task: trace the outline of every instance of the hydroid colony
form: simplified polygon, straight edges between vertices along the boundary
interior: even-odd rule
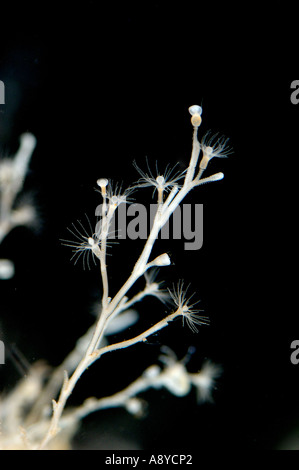
[[[197,390],[198,401],[210,400],[215,380],[219,373],[219,367],[207,361],[198,373],[188,373],[186,359],[179,361],[173,351],[166,347],[161,348],[162,354],[157,364],[151,365],[133,382],[124,389],[108,397],[89,397],[79,406],[71,408],[67,406],[69,397],[73,393],[80,378],[92,365],[107,353],[127,348],[147,341],[150,336],[169,326],[177,317],[195,333],[201,324],[207,324],[207,318],[201,315],[193,296],[181,280],[168,291],[156,278],[157,271],[170,265],[171,261],[168,253],[161,253],[152,260],[151,254],[160,231],[189,192],[202,184],[222,180],[223,172],[202,177],[213,157],[226,157],[230,152],[225,139],[207,134],[200,143],[198,139],[198,129],[202,120],[202,108],[196,105],[189,107],[193,129],[192,152],[188,167],[182,173],[168,167],[164,174],[143,171],[134,164],[141,177],[133,187],[123,191],[104,177],[97,179],[97,186],[102,197],[100,219],[93,234],[74,226],[71,231],[73,239],[62,242],[71,247],[75,258],[92,256],[99,265],[102,282],[102,298],[96,321],[77,341],[74,348],[56,369],[51,371],[39,363],[32,366],[30,372],[15,388],[12,392],[0,398],[0,449],[47,449],[70,448],[72,438],[77,431],[81,420],[90,413],[109,407],[123,407],[136,417],[142,414],[144,400],[139,395],[149,388],[158,389],[164,387],[171,393],[179,397],[187,395],[193,386]],[[109,281],[107,261],[107,249],[113,217],[119,206],[126,203],[132,192],[150,186],[157,198],[157,209],[149,235],[124,284],[112,296]],[[6,170],[6,162],[0,165],[1,207],[0,227],[4,236],[15,220],[29,221],[32,214],[28,208],[17,217],[13,206],[14,195],[20,191],[26,165],[12,166],[21,159],[16,157],[10,164],[13,170]],[[170,313],[152,326],[132,338],[127,328],[138,319],[135,308],[149,296],[153,296],[171,305]],[[19,155],[27,155],[27,165],[35,143],[33,136],[22,137]],[[123,341],[109,344],[106,339],[110,331],[126,330],[128,337]],[[140,278],[144,278],[144,288],[137,294],[131,296],[131,289]]]

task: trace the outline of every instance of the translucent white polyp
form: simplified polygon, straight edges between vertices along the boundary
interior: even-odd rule
[[[33,135],[29,133],[21,134],[20,141],[20,146],[15,156],[15,169],[19,176],[23,178],[26,172],[31,156],[36,145],[36,139]]]
[[[27,152],[31,154],[34,149],[36,145],[36,139],[34,135],[30,133],[25,133],[20,136],[21,143],[21,147],[24,152],[25,148]]]
[[[187,373],[185,369],[181,363],[177,363],[173,366],[168,368],[165,372],[163,378],[163,383],[166,388],[168,388],[171,393],[177,396],[183,396],[187,395],[190,391],[191,387],[190,381]]]
[[[102,187],[106,187],[108,184],[108,180],[105,178],[101,178],[97,180],[97,182],[98,186]]]
[[[14,265],[11,260],[5,259],[0,259],[0,279],[5,280],[5,279],[9,279],[13,277],[15,272]]]
[[[159,256],[153,261],[153,265],[158,266],[166,266],[171,264],[171,261],[168,255],[168,254],[165,253]]]
[[[163,184],[165,180],[163,176],[158,176],[156,179],[156,183],[157,181],[158,185],[162,185]]]
[[[189,107],[189,112],[192,116],[197,114],[200,115],[202,114],[202,109],[201,107],[197,105],[194,105]]]
[[[220,173],[217,173],[213,175],[209,178],[211,178],[211,181],[216,181],[220,180],[224,178],[224,174],[222,172],[218,172]]]
[[[126,403],[126,407],[127,411],[134,415],[137,415],[142,412],[142,403],[140,399],[134,398],[130,398]]]

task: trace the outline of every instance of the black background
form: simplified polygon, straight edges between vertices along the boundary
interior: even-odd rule
[[[202,134],[209,129],[228,136],[235,152],[226,160],[213,160],[206,174],[223,171],[226,177],[221,181],[198,189],[186,202],[204,204],[204,245],[199,251],[185,251],[182,241],[160,242],[157,253],[168,251],[174,264],[160,274],[170,284],[182,278],[191,284],[212,324],[195,335],[175,323],[148,344],[112,356],[86,373],[70,401],[79,404],[88,394],[99,396],[112,393],[127,385],[158,357],[161,344],[168,344],[182,359],[191,344],[197,347],[189,369],[196,371],[206,357],[223,366],[223,372],[214,395],[214,403],[196,407],[194,394],[182,399],[170,396],[167,392],[147,392],[149,406],[146,418],[137,421],[121,410],[104,411],[86,419],[75,443],[75,448],[190,448],[222,448],[265,449],[281,447],[291,432],[295,439],[288,447],[299,446],[299,368],[290,363],[290,343],[298,337],[296,248],[293,242],[296,234],[296,186],[298,110],[290,101],[290,83],[296,79],[296,13],[293,5],[282,2],[264,2],[263,9],[256,2],[230,3],[187,2],[175,4],[158,2],[103,6],[94,0],[74,4],[70,2],[20,6],[3,7],[0,50],[0,78],[6,86],[6,104],[0,108],[0,136],[3,153],[13,153],[18,146],[19,135],[27,130],[35,134],[38,142],[24,188],[32,192],[39,212],[39,229],[35,233],[21,228],[13,231],[0,247],[0,256],[12,258],[16,267],[16,277],[1,284],[1,330],[5,343],[16,346],[30,363],[45,357],[52,365],[58,364],[93,320],[90,312],[100,293],[100,272],[95,268],[84,271],[80,262],[74,266],[69,260],[71,252],[59,242],[68,235],[67,228],[86,213],[91,219],[101,198],[94,190],[98,177],[107,177],[130,186],[139,177],[132,165],[134,158],[142,167],[146,156],[153,162],[187,164],[191,148],[192,130],[187,107],[200,103],[203,108]],[[109,258],[110,285],[116,290],[129,273],[142,243],[125,240],[111,249],[113,256]],[[1,369],[1,390],[8,390],[19,377],[10,358]],[[165,312],[154,299],[143,317],[148,326]],[[150,190],[144,190],[143,199],[152,203]],[[144,323],[139,323],[130,333],[138,332]]]

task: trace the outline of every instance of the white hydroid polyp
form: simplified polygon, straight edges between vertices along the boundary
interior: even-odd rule
[[[105,178],[101,178],[97,180],[97,184],[101,189],[101,193],[103,197],[104,199],[106,195],[106,188],[109,182],[108,179]]]
[[[167,367],[161,375],[162,383],[172,394],[181,397],[186,395],[190,392],[191,388],[191,384],[188,373],[184,366],[181,363],[177,362],[170,366]]]
[[[189,112],[191,115],[191,121],[192,125],[196,128],[199,127],[202,121],[201,114],[202,114],[202,110],[201,106],[195,105],[189,107]]]
[[[167,253],[163,253],[165,254],[160,255],[154,259],[154,260],[147,264],[147,269],[151,267],[156,267],[167,266],[171,264],[171,261],[169,256]]]
[[[205,170],[210,160],[215,157],[222,158],[226,158],[231,152],[232,154],[232,149],[227,145],[229,139],[222,136],[217,139],[217,134],[211,136],[209,131],[203,138],[201,142],[201,148],[203,155],[202,159],[200,163],[200,169]]]
[[[153,267],[155,268],[151,269],[144,273],[144,275],[146,282],[145,292],[148,295],[154,296],[164,303],[168,302],[170,297],[168,290],[164,289],[163,286],[164,282],[162,281],[157,281],[156,278],[158,274],[159,270],[157,267]]]
[[[180,312],[183,318],[183,323],[185,319],[190,329],[194,332],[198,332],[196,325],[201,325],[208,324],[209,322],[207,317],[198,315],[199,309],[194,309],[193,307],[200,302],[198,301],[191,304],[190,301],[194,294],[188,297],[187,298],[187,293],[189,286],[186,288],[184,288],[184,281],[182,280],[178,282],[177,287],[173,287],[173,290],[168,290],[171,296],[173,301]]]
[[[197,105],[193,105],[191,106],[190,106],[188,110],[189,110],[189,113],[193,116],[197,114],[200,115],[202,114],[202,107]]]
[[[3,280],[11,279],[14,275],[14,273],[15,271],[13,262],[7,259],[0,259],[0,279]]]
[[[97,180],[97,185],[102,188],[102,187],[106,187],[108,184],[108,179],[104,178],[101,178]]]
[[[167,253],[164,253],[156,258],[153,262],[157,266],[166,266],[171,264],[171,261]]]
[[[99,235],[95,234],[90,235],[92,228],[89,220],[86,215],[89,225],[90,233],[86,229],[80,220],[77,220],[79,227],[72,223],[72,229],[68,228],[67,229],[72,235],[74,238],[74,240],[70,240],[62,239],[61,241],[64,246],[68,246],[73,248],[73,255],[70,260],[74,259],[76,264],[79,258],[83,255],[83,266],[85,269],[85,262],[90,269],[89,257],[91,253],[94,263],[95,264],[94,254],[97,259],[99,256],[100,249],[99,245],[101,241]]]
[[[125,203],[130,203],[134,200],[130,197],[133,192],[135,188],[134,187],[130,187],[123,190],[121,184],[114,184],[114,183],[110,181],[109,187],[107,189],[107,198],[111,205],[113,205],[115,210],[120,204]]]
[[[162,189],[165,179],[164,177],[160,175],[161,176],[157,176],[156,180],[159,186],[161,186]]]
[[[26,151],[31,153],[34,149],[36,145],[36,139],[34,135],[30,133],[25,133],[20,136],[21,146],[24,149],[26,149]]]
[[[198,402],[208,401],[212,401],[212,392],[215,384],[215,380],[221,375],[222,371],[222,367],[213,363],[210,361],[206,361],[203,365],[201,370],[197,373],[193,374],[189,374],[190,379],[192,383],[197,389],[197,398]]]
[[[177,182],[184,177],[186,170],[182,171],[175,171],[176,164],[172,169],[167,164],[165,171],[163,175],[159,172],[158,168],[156,167],[157,176],[155,177],[152,172],[148,164],[148,173],[146,173],[138,167],[135,161],[133,164],[136,169],[141,176],[141,178],[136,182],[135,187],[148,187],[153,186],[154,190],[160,190],[168,192],[174,187],[177,186]]]
[[[198,186],[206,183],[218,181],[223,179],[224,178],[224,174],[221,172],[219,172],[217,173],[205,178],[197,179],[195,180],[196,184],[196,186]]]
[[[15,176],[21,179],[24,179],[29,163],[31,157],[36,145],[36,139],[34,135],[30,133],[23,133],[20,138],[20,147],[15,155],[14,162],[15,172]]]

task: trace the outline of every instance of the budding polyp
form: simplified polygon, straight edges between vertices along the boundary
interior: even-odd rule
[[[106,187],[108,184],[108,180],[105,178],[101,178],[97,180],[97,184],[101,189],[102,194],[103,196],[106,195]]]
[[[171,264],[171,261],[167,253],[165,253],[155,258],[155,260],[151,263],[155,266],[166,266]]]
[[[193,105],[188,108],[189,112],[192,116],[197,115],[201,115],[202,113],[202,107],[197,105]]]
[[[192,116],[191,121],[192,125],[196,128],[200,126],[202,121],[201,114],[202,114],[202,110],[201,106],[195,105],[189,107],[189,112],[191,115]]]
[[[97,182],[98,186],[102,187],[106,187],[108,184],[108,180],[105,178],[101,178],[97,180]]]
[[[192,126],[196,128],[200,126],[202,121],[202,119],[200,115],[198,114],[194,114],[196,115],[192,116],[191,120]]]
[[[200,162],[200,166],[199,164],[200,169],[204,170],[206,169],[209,162],[213,156],[213,147],[208,146],[204,148],[203,153],[203,157],[201,161]]]
[[[91,237],[89,237],[88,240],[88,242],[90,246],[94,246],[95,244],[94,239]]]

